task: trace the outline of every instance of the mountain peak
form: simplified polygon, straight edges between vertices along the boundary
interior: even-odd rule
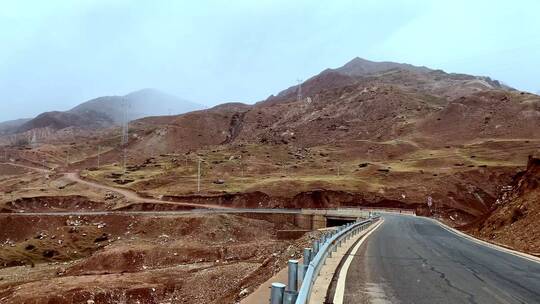
[[[124,97],[143,96],[163,95],[171,95],[164,92],[154,88],[142,88],[144,89],[137,90],[129,93],[124,96]]]
[[[415,65],[392,62],[377,62],[358,57],[356,57],[351,60],[341,67],[334,70],[334,71],[351,76],[366,76],[376,74],[390,70],[396,69],[400,69],[420,73],[426,73],[432,70],[425,67],[413,66]]]

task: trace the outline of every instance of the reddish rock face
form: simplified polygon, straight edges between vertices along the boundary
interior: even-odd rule
[[[526,251],[533,254],[540,254],[540,229],[538,225],[540,218],[540,159],[530,156],[525,170],[515,175],[513,181],[508,185],[501,188],[501,192],[493,209],[486,217],[467,227],[471,231],[477,235],[488,240],[500,243],[522,251]]]

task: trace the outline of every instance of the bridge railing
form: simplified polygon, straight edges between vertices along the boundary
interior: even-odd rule
[[[304,263],[299,268],[298,261],[294,260],[289,260],[288,279],[288,284],[276,283],[272,284],[270,304],[308,304],[314,284],[326,260],[344,240],[349,238],[366,229],[372,224],[378,220],[380,216],[375,216],[369,219],[346,224],[327,234],[324,234],[319,240],[315,240],[310,248],[304,249]],[[302,282],[299,289],[298,287],[300,281]]]

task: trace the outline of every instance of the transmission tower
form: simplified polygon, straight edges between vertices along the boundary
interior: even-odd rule
[[[302,99],[302,79],[297,79],[298,86],[297,87],[297,101],[301,101]]]

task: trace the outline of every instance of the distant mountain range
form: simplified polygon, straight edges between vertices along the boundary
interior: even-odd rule
[[[342,141],[384,141],[417,139],[424,145],[444,146],[451,142],[459,144],[473,140],[487,138],[534,138],[540,125],[537,96],[518,91],[497,80],[488,77],[454,73],[406,64],[390,62],[374,62],[359,58],[355,58],[341,67],[322,71],[301,84],[301,99],[298,98],[298,85],[292,86],[253,105],[235,103],[225,104],[208,109],[174,117],[155,117],[138,120],[131,127],[139,130],[138,134],[150,134],[139,138],[137,150],[151,146],[164,154],[183,149],[194,149],[212,145],[243,143],[309,146],[327,145]],[[147,131],[157,126],[165,129],[157,135]],[[196,128],[197,136],[192,135]]]
[[[85,102],[67,111],[57,111],[45,112],[31,119],[19,119],[0,123],[0,134],[9,134],[25,132],[33,129],[48,128],[55,130],[63,129],[69,127],[75,127],[87,129],[91,129],[107,127],[120,124],[124,119],[132,120],[149,116],[154,116],[180,114],[196,110],[205,109],[203,105],[184,100],[169,94],[153,89],[144,89],[127,94],[124,96],[109,96],[99,97]]]
[[[20,126],[33,119],[29,118],[23,118],[21,119],[12,120],[1,122],[0,123],[0,135],[10,133],[17,130]]]

